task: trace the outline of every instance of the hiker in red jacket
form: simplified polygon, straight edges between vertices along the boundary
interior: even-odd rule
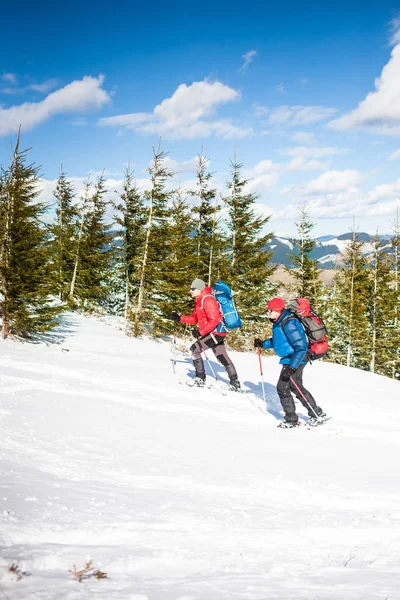
[[[174,311],[171,316],[172,320],[191,325],[198,325],[198,330],[193,328],[192,333],[197,340],[191,347],[193,362],[195,369],[194,385],[201,387],[205,386],[206,377],[203,360],[201,354],[208,349],[212,349],[218,361],[223,365],[227,372],[232,389],[236,391],[240,389],[240,384],[235,367],[229,357],[224,343],[226,334],[221,311],[219,303],[212,294],[211,288],[204,283],[201,279],[195,279],[192,283],[190,289],[191,296],[196,300],[192,315],[181,315]]]

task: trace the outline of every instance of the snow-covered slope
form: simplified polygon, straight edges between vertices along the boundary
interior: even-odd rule
[[[177,356],[177,378],[172,372],[170,344],[126,338],[122,333],[98,321],[67,314],[64,327],[48,339],[48,345],[2,343],[0,347],[1,407],[0,598],[47,600],[103,599],[112,600],[356,600],[398,599],[400,571],[400,484],[398,472],[400,384],[379,376],[326,363],[316,364],[306,369],[306,383],[333,420],[316,429],[279,430],[280,409],[274,386],[279,370],[276,357],[263,359],[269,414],[263,414],[250,402],[263,403],[256,354],[232,354],[248,396],[192,389],[180,384],[192,370],[188,357]],[[68,570],[82,567],[89,560],[108,575],[107,579],[88,578],[79,584]],[[7,569],[14,563],[24,574],[19,581]],[[213,366],[224,380],[224,372],[213,359]]]

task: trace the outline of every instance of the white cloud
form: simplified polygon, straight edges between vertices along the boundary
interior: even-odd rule
[[[281,151],[281,155],[282,154],[294,157],[309,157],[318,158],[340,154],[345,152],[348,150],[344,149],[331,147],[324,147],[302,146],[298,146],[282,150]]]
[[[82,117],[75,119],[70,123],[74,126],[77,126],[82,127],[87,125],[88,124],[88,120],[86,118]]]
[[[320,106],[308,106],[296,105],[294,106],[283,105],[273,108],[269,115],[268,124],[281,125],[285,124],[290,125],[306,125],[321,121],[332,117],[337,111],[337,109]]]
[[[26,88],[29,90],[36,91],[42,93],[47,93],[58,85],[58,80],[56,79],[50,79],[40,84],[31,84]]]
[[[400,17],[398,16],[391,20],[391,40],[390,40],[393,45],[400,43]]]
[[[375,80],[375,91],[370,92],[358,105],[354,110],[330,122],[327,127],[337,130],[365,130],[380,134],[395,135],[400,135],[400,43],[396,43],[398,44],[393,48],[389,62],[384,67],[380,77]]]
[[[43,93],[47,93],[58,85],[58,79],[50,79],[40,84],[30,84],[24,87],[7,87],[0,90],[0,92],[10,95],[14,95],[21,94],[26,92],[33,91]]]
[[[309,124],[321,121],[331,117],[338,111],[334,108],[330,108],[319,106],[293,106],[294,114],[292,122],[296,125],[302,125]]]
[[[194,157],[186,161],[180,162],[173,159],[168,156],[166,156],[164,160],[164,165],[171,171],[178,175],[182,173],[192,173],[197,171],[198,157]],[[210,164],[208,162],[208,167]]]
[[[1,77],[2,80],[12,84],[15,84],[17,81],[17,77],[15,74],[11,73],[4,73]]]
[[[280,165],[268,159],[261,161],[252,167],[242,170],[243,177],[249,181],[245,189],[245,193],[254,193],[262,197],[269,193],[275,187],[278,182],[279,178],[278,170],[280,169]]]
[[[117,127],[139,131],[140,133],[160,135],[167,139],[192,139],[200,137],[208,137],[213,134],[227,139],[248,137],[254,131],[250,128],[241,128],[225,120],[204,120],[213,114],[218,106],[239,99],[239,92],[217,81],[212,83],[205,80],[200,82],[195,82],[191,85],[181,84],[170,98],[164,100],[154,108],[153,113],[133,113],[100,119],[99,124],[103,126]]]
[[[269,159],[261,161],[252,167],[243,170],[243,174],[244,178],[248,179],[262,175],[268,173],[275,171],[280,168],[280,165],[276,163]]]
[[[303,170],[326,170],[328,167],[328,163],[320,161],[314,159],[310,160],[306,160],[303,156],[299,156],[293,158],[285,167],[288,171]]]
[[[299,132],[295,132],[291,137],[294,141],[300,143],[304,144],[308,144],[315,143],[316,139],[314,133],[310,132],[300,131]]]
[[[255,193],[261,197],[265,197],[265,195],[270,193],[273,188],[275,187],[278,182],[279,178],[279,174],[275,172],[270,173],[265,173],[250,179],[245,187],[245,193]]]
[[[256,104],[253,107],[254,111],[254,115],[257,117],[261,117],[267,115],[270,111],[271,110],[266,107],[262,105]]]
[[[285,87],[283,83],[278,84],[280,85],[275,86],[275,88],[278,92],[283,93],[283,92],[285,89]]]
[[[396,159],[400,158],[400,148],[389,155],[389,159],[392,160],[398,160]]]
[[[266,175],[264,174],[288,171],[306,171],[317,170],[315,171],[325,170],[328,168],[328,164],[317,160],[307,160],[305,157],[299,156],[294,158],[288,163],[276,163],[268,159],[261,161],[252,167],[243,170],[243,176],[247,179],[258,179],[257,183],[254,186],[259,187],[264,184],[257,178]],[[267,181],[277,183],[273,179],[269,178]]]
[[[286,187],[282,191],[283,194],[287,194],[304,197],[321,194],[334,193],[345,191],[351,189],[365,181],[366,175],[356,170],[346,170],[342,171],[332,170],[324,173],[317,178],[312,180],[307,183],[303,184]]]
[[[285,208],[274,214],[274,218],[292,219],[297,216],[299,206],[306,204],[312,218],[348,218],[353,216],[360,217],[375,217],[395,215],[396,211],[400,206],[400,178],[393,183],[376,185],[367,192],[362,192],[357,185],[366,179],[361,173],[344,171],[343,172],[331,172],[329,177],[322,176],[309,184],[307,189],[294,186],[281,191],[285,194],[289,194],[293,198]],[[338,178],[338,173],[343,175]],[[331,175],[336,173],[335,178]]]
[[[257,51],[255,50],[251,50],[242,55],[243,63],[239,70],[243,71],[252,63],[254,59],[257,55]]]
[[[87,76],[80,80],[75,81],[56,91],[48,95],[43,101],[34,103],[26,103],[8,108],[0,109],[0,135],[5,135],[17,131],[21,124],[22,130],[29,130],[57,114],[74,113],[76,112],[81,113],[90,110],[97,110],[103,107],[110,99],[109,95],[101,87],[104,81],[104,76],[101,75],[97,78]]]

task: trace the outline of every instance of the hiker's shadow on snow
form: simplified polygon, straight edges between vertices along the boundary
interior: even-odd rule
[[[272,415],[277,419],[282,420],[282,409],[279,398],[276,391],[276,387],[268,382],[264,382],[264,388],[266,399],[266,409],[268,413]],[[246,387],[245,391],[249,394],[254,394],[258,400],[264,400],[262,382],[255,383],[251,381],[244,381],[242,385]]]

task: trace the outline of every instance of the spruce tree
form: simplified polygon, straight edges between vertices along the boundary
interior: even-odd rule
[[[56,208],[56,219],[55,223],[49,226],[50,242],[50,248],[55,292],[61,301],[65,300],[68,296],[72,277],[74,269],[74,250],[76,246],[78,231],[78,211],[74,201],[75,196],[72,183],[68,181],[65,173],[61,171],[57,181],[56,188],[54,195],[57,201]]]
[[[118,296],[115,301],[117,307],[114,311],[125,316],[127,333],[130,332],[130,324],[132,320],[132,309],[137,303],[140,284],[140,270],[146,233],[145,227],[147,219],[147,212],[142,194],[137,187],[135,177],[129,165],[124,174],[123,189],[119,197],[119,202],[114,205],[117,211],[114,220],[118,228],[116,242],[116,248],[114,270],[115,275],[113,283],[117,290],[113,289],[114,295]]]
[[[140,267],[140,277],[137,301],[132,314],[132,326],[133,334],[137,336],[146,330],[155,335],[162,329],[165,317],[162,313],[160,306],[164,299],[160,295],[159,289],[164,277],[163,263],[167,255],[167,238],[168,202],[171,196],[171,192],[167,190],[167,180],[173,176],[164,163],[168,153],[161,151],[160,144],[157,150],[153,149],[153,160],[148,169],[150,175],[151,185],[150,190],[145,192],[145,198],[147,202],[147,213],[146,234],[143,249],[143,254]]]
[[[89,207],[91,191],[91,184],[89,180],[84,183],[84,192],[81,205],[78,211],[79,217],[79,224],[78,231],[73,251],[73,258],[74,265],[69,290],[68,300],[69,304],[73,305],[77,303],[75,296],[75,290],[77,279],[78,271],[80,267],[81,256],[85,229],[85,222],[87,218]]]
[[[336,299],[335,308],[336,312],[334,320],[330,322],[329,330],[330,346],[329,359],[337,363],[368,370],[370,366],[370,351],[371,341],[368,317],[369,297],[369,272],[366,258],[362,251],[363,243],[359,240],[356,232],[353,227],[352,236],[345,251],[343,264],[335,276]]]
[[[87,212],[83,211],[81,235],[79,241],[79,267],[77,271],[74,295],[85,309],[95,309],[101,305],[108,293],[108,286],[111,269],[111,263],[113,250],[112,245],[113,236],[111,230],[110,224],[106,222],[106,214],[108,203],[105,198],[106,191],[104,175],[98,177],[93,189],[93,193],[87,205]]]
[[[390,347],[389,368],[391,377],[400,380],[400,228],[399,211],[397,208],[396,219],[392,222],[393,234],[391,242],[392,258],[393,298],[392,313],[389,318],[389,325],[391,337],[390,342]]]
[[[38,201],[39,169],[35,164],[27,164],[27,150],[20,150],[19,134],[10,167],[2,172],[0,190],[0,215],[1,219],[0,236],[0,304],[3,320],[2,334],[4,339],[10,332],[27,338],[38,332],[43,332],[56,325],[58,308],[50,305],[51,278],[50,277],[48,248],[46,244],[46,231],[41,219],[46,210],[46,206]]]
[[[300,222],[296,223],[297,229],[297,237],[290,240],[293,245],[294,252],[288,255],[293,265],[293,268],[284,268],[294,278],[294,284],[287,286],[293,296],[298,297],[305,297],[309,299],[312,306],[317,312],[319,310],[320,298],[322,291],[320,277],[321,269],[319,269],[317,262],[310,257],[311,253],[315,247],[315,239],[310,235],[315,225],[308,218],[308,210],[304,207],[300,207]]]
[[[195,276],[197,264],[197,240],[192,234],[194,225],[191,210],[181,188],[174,190],[168,217],[166,235],[166,256],[163,262],[163,268],[164,276],[160,282],[159,289],[160,302],[159,307],[163,320],[160,324],[166,333],[170,333],[173,326],[169,318],[173,310],[187,314],[193,311],[193,302],[189,294],[190,283]]]
[[[208,171],[209,160],[203,156],[202,151],[198,156],[197,171],[196,175],[197,183],[197,189],[190,194],[196,199],[196,204],[193,209],[195,221],[196,251],[196,271],[197,277],[201,278],[210,286],[211,282],[213,267],[213,260],[216,254],[215,247],[218,242],[216,238],[216,231],[217,215],[219,208],[216,199],[216,189],[211,186],[212,177],[212,173]]]
[[[394,310],[394,292],[392,286],[393,273],[392,266],[392,262],[388,253],[387,246],[382,243],[377,232],[374,242],[374,248],[369,271],[370,278],[369,285],[369,315],[371,340],[370,355],[370,370],[379,374],[391,376],[391,366],[390,362],[392,346],[392,330]]]
[[[271,242],[272,233],[263,233],[270,217],[261,217],[256,215],[254,205],[257,199],[255,194],[246,192],[247,180],[243,178],[241,173],[242,165],[237,162],[235,157],[231,164],[232,179],[228,183],[228,194],[223,198],[228,211],[227,227],[229,244],[227,252],[227,264],[225,270],[224,277],[235,293],[235,301],[242,318],[243,326],[241,330],[230,336],[236,347],[249,349],[252,345],[251,335],[259,333],[259,322],[266,309],[266,304],[276,290],[276,286],[271,280],[271,276],[276,267],[271,265],[270,260],[273,254],[267,245]]]

